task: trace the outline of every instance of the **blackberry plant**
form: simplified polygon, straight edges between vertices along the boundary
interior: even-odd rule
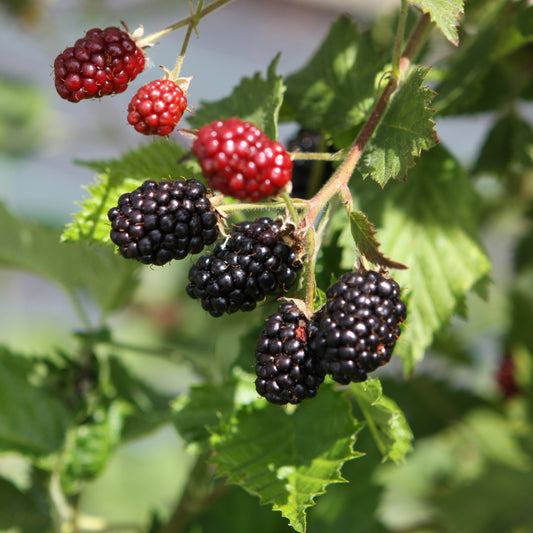
[[[268,24],[277,15],[280,27],[298,26],[298,39],[315,38],[317,26],[306,32],[303,4],[280,15],[260,2],[193,0],[175,23],[154,3],[162,29],[153,28],[149,11],[123,7],[123,19],[147,16],[132,33],[115,25],[89,31],[71,47],[44,62],[59,95],[46,105],[53,128],[39,128],[44,147],[54,131],[69,135],[67,113],[82,125],[77,143],[54,143],[96,175],[65,229],[37,222],[67,190],[39,159],[20,166],[12,151],[4,171],[6,202],[16,212],[17,186],[25,185],[22,215],[1,207],[3,285],[0,362],[0,529],[25,533],[137,531],[143,533],[232,532],[297,532],[532,531],[529,497],[531,491],[533,347],[530,319],[533,302],[533,196],[531,186],[533,127],[528,111],[533,95],[528,66],[532,64],[533,6],[527,0],[398,0],[396,9],[371,19],[339,13],[324,29],[324,37],[300,68],[281,73],[283,41],[256,39],[272,49],[273,61],[234,81],[227,55],[216,70],[188,54],[210,32],[233,37],[213,54],[218,58],[237,40],[236,55],[250,45],[250,33],[291,36]],[[18,145],[29,145],[16,126],[37,113],[38,99],[20,95],[48,95],[32,69],[18,69],[7,93],[0,79],[0,129]],[[24,44],[35,33],[35,61],[43,57],[42,36],[64,31],[66,10],[52,5],[41,20],[37,2],[25,1]],[[33,274],[63,289],[75,312],[61,313],[49,286],[39,307],[40,284],[17,271]],[[128,152],[104,160],[78,161],[96,139],[116,151],[133,136]],[[38,196],[24,172],[37,167],[46,193]],[[160,77],[152,74],[162,52],[176,61]],[[86,16],[116,17],[102,2]],[[202,87],[220,91],[230,83],[229,92],[208,101]],[[94,126],[82,121],[84,108],[95,116]],[[298,137],[281,144],[286,131],[298,131]],[[116,483],[129,487],[117,498]],[[101,122],[98,114],[118,108]],[[490,255],[499,257],[492,273]]]

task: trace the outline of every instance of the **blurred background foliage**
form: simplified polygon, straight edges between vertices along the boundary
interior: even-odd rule
[[[138,144],[138,138],[123,129],[122,100],[102,104],[97,113],[57,102],[49,72],[56,51],[87,27],[131,15],[133,25],[148,20],[156,27],[176,2],[57,2],[4,0],[0,14],[14,58],[0,60],[0,164],[3,208],[0,212],[0,227],[16,227],[19,233],[2,236],[0,282],[2,292],[0,341],[4,348],[0,378],[0,403],[19,414],[21,405],[30,404],[28,420],[2,409],[0,445],[41,457],[33,467],[20,453],[0,453],[0,532],[41,533],[51,530],[54,518],[44,486],[49,482],[46,454],[57,447],[57,440],[66,432],[70,461],[64,462],[63,491],[84,517],[82,531],[218,532],[289,532],[284,519],[240,488],[213,479],[208,465],[189,451],[172,423],[171,401],[205,377],[215,385],[231,378],[233,365],[251,371],[250,349],[273,306],[265,306],[247,320],[231,316],[222,323],[211,319],[183,295],[189,263],[150,272],[126,265],[106,250],[84,252],[81,245],[59,246],[60,232],[91,173],[71,160],[113,157]],[[533,296],[533,84],[532,14],[513,20],[513,8],[521,2],[470,0],[461,32],[461,47],[458,52],[436,34],[427,46],[424,63],[434,65],[428,78],[441,97],[434,102],[440,114],[436,127],[441,141],[466,167],[480,197],[483,242],[494,266],[487,300],[473,294],[468,300],[468,320],[458,317],[439,334],[410,379],[404,379],[395,363],[380,376],[384,390],[401,407],[415,436],[415,447],[402,464],[384,463],[368,431],[361,431],[357,448],[366,452],[363,458],[347,463],[341,472],[350,484],[332,485],[309,512],[308,533],[338,530],[360,533],[391,532],[530,533],[533,529],[531,460],[533,456],[532,412]],[[239,63],[237,42],[251,33],[266,8],[259,1],[241,2],[200,33],[209,43],[187,62],[190,70],[199,63],[197,94],[221,97],[243,76],[269,63],[281,44],[266,40],[265,51],[249,52]],[[285,75],[308,59],[338,12],[319,4],[275,2],[278,10],[289,9],[284,29],[293,32],[283,43],[298,48],[280,68]],[[356,4],[350,4],[361,24],[369,26],[376,42],[389,49],[394,37],[395,13],[358,13]],[[237,32],[234,44],[224,44],[226,76],[215,90],[206,72],[221,58],[214,51],[222,34]],[[324,259],[323,281],[338,269],[339,257],[333,254]],[[455,77],[445,76],[440,68],[454,53]],[[28,256],[10,254],[14,241],[27,243]],[[87,331],[99,336],[97,353],[90,352]],[[43,262],[32,264],[34,247],[42,247]],[[472,63],[471,47],[483,49],[483,59]],[[503,32],[501,17],[506,16],[512,31]],[[35,434],[48,436],[35,449]],[[76,496],[80,477],[84,479],[82,496]],[[242,5],[242,20],[230,23]],[[279,132],[287,139],[295,125]],[[181,14],[187,13],[187,2],[180,2]],[[82,303],[81,318],[72,311]],[[299,15],[308,26],[296,27]],[[113,283],[118,279],[128,279],[128,285]],[[46,397],[41,411],[34,405]],[[110,290],[89,290],[104,285]],[[24,440],[12,443],[13,434]]]

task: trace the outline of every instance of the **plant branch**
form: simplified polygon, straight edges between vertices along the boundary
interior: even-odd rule
[[[395,42],[393,53],[392,68],[392,76],[397,79],[399,78],[400,74],[400,60],[402,53],[402,47],[408,11],[408,0],[402,0]]]
[[[214,2],[204,8],[196,15],[190,15],[168,26],[157,32],[152,33],[136,42],[137,46],[141,48],[147,47],[155,41],[177,29],[195,23],[195,20],[199,20],[215,10],[229,3],[234,0],[215,0]]]
[[[416,56],[424,39],[427,35],[427,28],[431,22],[427,15],[423,15],[411,34],[402,55],[399,60],[399,77],[392,76],[377,102],[372,112],[354,142],[345,160],[317,194],[310,201],[310,207],[302,223],[303,227],[311,227],[326,203],[340,190],[346,187],[360,158],[386,110],[392,96],[398,85],[400,78],[407,72],[412,58]]]

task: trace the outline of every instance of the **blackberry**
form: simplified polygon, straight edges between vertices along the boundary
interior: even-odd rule
[[[265,217],[256,220],[238,223],[227,238],[217,243],[212,254],[203,254],[190,269],[187,293],[192,299],[200,299],[203,308],[216,318],[224,313],[233,313],[237,311],[251,311],[256,307],[256,303],[269,295],[278,297],[292,286],[296,280],[297,272],[302,266],[296,250],[284,241],[284,232],[281,223]]]
[[[62,53],[57,56],[54,63],[55,86],[60,97],[74,103],[87,98],[98,98],[110,94],[117,94],[125,91],[129,83],[135,79],[145,66],[145,58],[144,54],[127,32],[122,31],[117,27],[112,26],[104,29],[96,28],[89,30],[84,37],[77,40],[74,46],[66,48]]]
[[[218,236],[218,217],[208,198],[206,186],[194,179],[169,181],[163,180],[159,182],[149,179],[131,193],[125,193],[119,198],[117,206],[110,209],[108,215],[112,228],[110,234],[111,240],[116,244],[121,255],[138,261],[145,264],[163,265],[173,259],[182,259],[188,255],[201,252],[205,246],[213,243]]]
[[[296,159],[293,161],[292,178],[292,197],[308,199],[312,197],[316,192],[327,180],[333,172],[333,165],[331,161],[317,161]],[[316,152],[322,149],[321,144],[321,136],[320,132],[304,129],[299,129],[296,134],[287,141],[287,148],[289,152],[299,151],[300,152]],[[331,153],[336,152],[332,146],[328,146],[327,150]],[[318,174],[314,176],[315,168],[318,170]]]
[[[344,384],[351,382],[365,381],[368,373],[385,364],[389,361],[397,339],[401,335],[400,324],[406,319],[406,307],[400,298],[400,288],[394,280],[388,279],[376,271],[347,272],[326,290],[327,302],[321,313],[316,314],[310,327],[310,347],[317,353],[323,371],[331,375],[335,381]]]
[[[277,312],[269,317],[258,341],[255,352],[257,377],[255,384],[257,392],[271,403],[276,404],[299,404],[303,399],[315,397],[319,386],[324,380],[324,376],[313,353],[308,350],[307,339],[307,328],[309,320],[291,300],[280,304]]]

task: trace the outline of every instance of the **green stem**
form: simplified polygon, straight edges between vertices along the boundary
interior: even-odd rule
[[[345,154],[345,150],[341,150],[335,153],[323,152],[291,152],[290,156],[292,160],[310,160],[331,161],[338,160],[343,158]]]
[[[230,213],[236,211],[280,210],[287,208],[287,204],[284,202],[279,202],[263,203],[247,203],[225,204],[217,206],[219,210],[226,213]],[[307,209],[309,204],[306,200],[298,199],[291,199],[294,208],[299,209]]]
[[[179,55],[176,62],[175,66],[170,75],[170,79],[174,80],[178,79],[185,56],[186,51],[193,31],[196,31],[197,25],[200,19],[200,15],[203,5],[203,0],[199,0],[199,2],[195,13],[192,12],[192,0],[190,4],[191,14],[191,21],[188,25],[187,29],[182,45]]]
[[[408,12],[408,0],[402,0],[401,5],[396,36],[395,43],[393,51],[392,68],[392,76],[397,79],[400,77],[400,60],[402,53],[402,48],[405,29]]]
[[[195,21],[200,19],[217,9],[234,0],[217,0],[212,3],[203,9],[196,15],[191,15],[176,22],[168,26],[157,32],[151,34],[143,38],[138,40],[136,44],[141,48],[145,47],[164,36],[182,27],[189,25]]]
[[[294,204],[294,200],[291,197],[287,192],[280,193],[285,203],[285,205],[293,222],[298,225],[300,220]]]

